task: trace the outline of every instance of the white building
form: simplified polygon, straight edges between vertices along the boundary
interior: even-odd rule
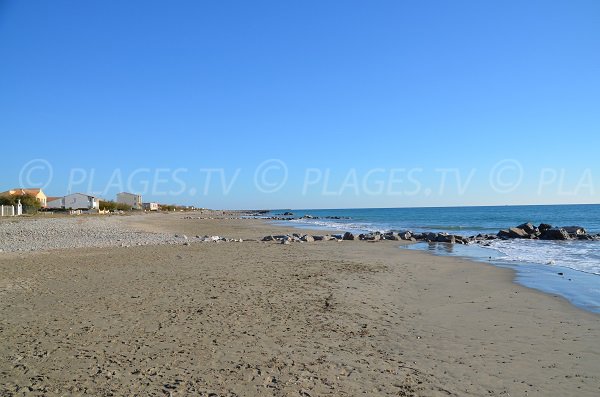
[[[143,207],[142,200],[142,196],[140,195],[135,194],[126,192],[122,192],[117,194],[117,203],[127,204],[128,205],[133,209],[140,209],[140,211]]]
[[[50,201],[47,202],[47,208],[66,209],[71,209],[76,210],[80,209],[85,210],[99,210],[99,198],[85,194],[79,193],[73,193],[62,197],[54,198]]]
[[[148,203],[143,203],[143,206],[144,210],[151,211],[158,211],[159,209],[159,204],[155,202],[146,202]]]

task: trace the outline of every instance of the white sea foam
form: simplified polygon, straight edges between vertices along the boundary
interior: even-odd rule
[[[561,266],[584,272],[600,275],[600,242],[584,241],[548,241],[526,240],[510,240],[506,241],[495,241],[489,246],[503,255],[497,259],[513,262],[530,263],[554,266]]]
[[[381,231],[382,229],[375,226],[376,225],[365,223],[343,222],[337,222],[333,220],[309,219],[302,218],[300,219],[295,219],[288,221],[288,222],[300,225],[305,225],[311,227],[321,228],[330,230],[356,230],[360,231],[369,232]]]

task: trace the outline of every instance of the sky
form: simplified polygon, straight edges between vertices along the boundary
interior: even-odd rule
[[[50,197],[78,191],[113,200],[119,191],[142,193],[144,200],[218,208],[332,208],[583,203],[600,203],[600,2],[595,0],[543,1],[218,1],[0,1],[0,191],[16,187],[42,187]]]

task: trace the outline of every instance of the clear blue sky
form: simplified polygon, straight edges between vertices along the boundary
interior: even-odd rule
[[[0,191],[26,183],[43,186],[49,195],[63,195],[69,190],[93,193],[111,199],[120,189],[143,192],[145,199],[218,208],[291,208],[376,207],[600,202],[600,1],[593,1],[250,1],[0,1],[0,135],[2,142]]]

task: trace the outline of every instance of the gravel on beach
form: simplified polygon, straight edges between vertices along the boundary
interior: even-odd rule
[[[126,227],[119,217],[74,217],[67,218],[3,220],[0,224],[0,252],[33,251],[73,248],[127,246],[171,244],[181,244],[188,239],[184,236],[178,236],[166,233],[154,233],[139,231]]]

